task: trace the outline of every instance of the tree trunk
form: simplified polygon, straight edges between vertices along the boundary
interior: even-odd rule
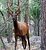
[[[42,24],[41,36],[41,50],[46,50],[46,0],[41,0],[41,12]]]
[[[34,34],[35,36],[39,36],[39,19],[35,19],[34,24],[35,22],[34,27]]]
[[[39,35],[39,18],[38,20],[38,37]]]
[[[34,26],[34,35],[37,36],[38,36],[38,28],[37,23],[38,25],[38,20],[37,19],[33,22],[35,23]],[[36,23],[36,21],[37,21],[37,22]]]
[[[36,23],[35,21],[34,28],[34,35],[37,35],[36,28]]]
[[[29,15],[29,0],[26,0],[25,10],[26,8],[25,13],[25,18],[24,16],[25,20],[24,20],[28,25]]]
[[[21,4],[20,0],[18,0],[18,8],[20,12],[20,2]],[[20,13],[18,16],[18,21],[22,20],[20,18]]]

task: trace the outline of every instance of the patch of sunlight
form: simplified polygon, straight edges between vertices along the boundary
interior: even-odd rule
[[[4,9],[4,5],[0,2],[0,10],[2,11]]]
[[[29,4],[30,4],[32,0],[29,0]]]
[[[2,3],[1,2],[0,5],[0,11],[3,7]]]

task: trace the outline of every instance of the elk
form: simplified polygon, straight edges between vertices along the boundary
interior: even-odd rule
[[[27,23],[23,22],[21,22],[17,21],[17,15],[21,12],[18,13],[17,11],[15,15],[12,15],[12,18],[14,27],[15,39],[15,50],[16,50],[17,42],[18,37],[20,37],[22,40],[22,45],[24,49],[26,49],[27,41],[26,42],[26,37],[27,37],[29,49],[30,50],[30,46],[29,35],[29,27]]]

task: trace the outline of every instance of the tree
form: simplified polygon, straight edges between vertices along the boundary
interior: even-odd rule
[[[21,6],[20,5],[21,1],[20,3],[21,0],[18,0],[18,8],[20,12],[20,8]],[[22,20],[20,18],[20,13],[18,16],[18,21]]]
[[[46,0],[41,0],[41,12],[42,24],[41,36],[41,50],[46,50]]]
[[[35,23],[34,28],[35,34],[39,36],[39,28],[40,16],[40,0],[31,0],[30,10],[30,14],[31,18],[34,22]]]
[[[29,16],[29,0],[26,0],[25,7],[25,17],[24,18],[26,23],[28,24]]]

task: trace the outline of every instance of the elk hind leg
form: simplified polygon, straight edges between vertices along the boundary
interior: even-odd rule
[[[22,36],[22,45],[25,50],[26,48],[27,42],[26,41],[25,36]]]
[[[30,50],[30,44],[29,37],[29,33],[27,33],[27,37],[29,49]]]

